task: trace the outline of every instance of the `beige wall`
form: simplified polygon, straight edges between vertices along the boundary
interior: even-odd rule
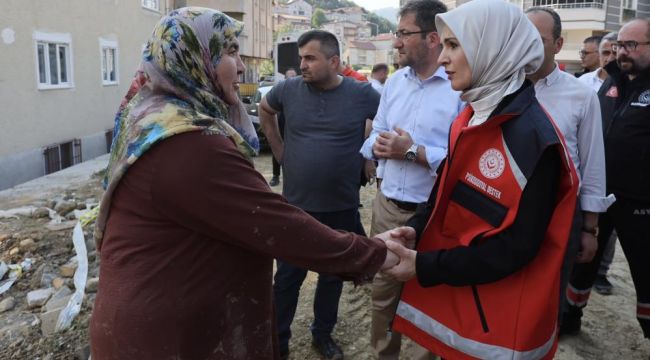
[[[113,128],[113,119],[119,104],[131,81],[133,73],[139,64],[143,45],[161,16],[160,12],[143,9],[140,1],[88,0],[30,0],[3,0],[0,16],[0,78],[0,190],[45,174],[45,161],[42,151],[44,147],[81,138],[82,160],[87,160],[106,152],[105,131]],[[44,90],[38,88],[35,32],[43,34],[66,34],[70,40],[70,71],[68,75],[74,83],[71,88]],[[103,85],[101,73],[100,38],[117,41],[118,49],[118,72],[116,85]]]
[[[140,57],[142,46],[161,14],[141,8],[139,1],[92,1],[92,6],[85,0],[52,1],[48,0],[3,0],[3,10],[0,14],[0,31],[14,32],[14,42],[0,39],[0,107],[2,111],[0,117],[1,138],[0,145],[0,157],[80,137],[112,128],[114,115],[121,98],[125,94]],[[71,38],[71,53],[74,87],[67,89],[39,90],[37,86],[37,72],[35,42],[32,37],[34,31],[46,33],[68,33]],[[99,37],[117,40],[119,56],[119,86],[102,86]]]
[[[273,47],[273,42],[272,38],[273,30],[273,22],[272,17],[273,7],[272,0],[186,0],[187,6],[200,6],[207,7],[222,11],[244,22],[244,31],[240,37],[240,52],[247,66],[247,70],[244,81],[256,81],[259,77],[259,67],[261,60],[270,58],[270,52]]]

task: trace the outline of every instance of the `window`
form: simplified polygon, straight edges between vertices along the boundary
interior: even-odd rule
[[[100,38],[99,41],[100,47],[101,67],[102,85],[117,85],[119,81],[118,70],[118,46],[117,41],[108,40]]]
[[[35,44],[37,83],[37,89],[47,89],[68,88],[73,87],[72,75],[71,46],[71,38],[69,34],[61,34],[34,32],[33,37]]]
[[[71,141],[46,147],[43,152],[45,163],[45,172],[48,174],[61,170],[76,164],[80,163],[82,159],[81,154],[81,139],[75,139]]]
[[[621,23],[624,23],[635,18],[637,16],[636,12],[637,6],[637,1],[635,0],[622,0],[621,5]]]
[[[533,0],[533,6],[546,6],[551,7],[556,9],[585,8],[596,8],[601,9],[603,8],[604,0]]]
[[[113,136],[113,130],[111,129],[105,131],[105,136],[107,153],[110,153],[112,144]]]
[[[159,5],[159,0],[142,0],[141,5],[142,3],[142,7],[152,10],[157,11],[161,10],[160,9]]]

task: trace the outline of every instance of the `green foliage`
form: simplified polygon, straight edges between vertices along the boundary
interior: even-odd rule
[[[277,39],[278,35],[291,32],[295,29],[294,28],[291,24],[285,24],[285,25],[278,27],[273,33],[273,41],[275,42]]]
[[[355,2],[348,0],[304,0],[315,8],[319,8],[328,10],[346,7],[352,7],[357,6]]]
[[[368,22],[372,23],[377,24],[377,26],[371,25],[372,35],[377,35],[377,29],[379,33],[396,32],[396,25],[387,19],[376,14],[372,12],[370,12],[367,17]]]
[[[319,8],[316,8],[313,12],[311,22],[311,24],[313,28],[319,28],[321,27],[323,23],[327,22],[327,18],[323,10]]]
[[[270,60],[265,60],[261,63],[260,68],[260,74],[265,75],[273,75],[275,74],[274,67],[274,62]]]

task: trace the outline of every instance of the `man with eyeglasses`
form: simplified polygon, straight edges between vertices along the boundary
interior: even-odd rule
[[[599,67],[599,45],[601,41],[602,37],[600,36],[590,36],[584,40],[581,48],[578,53],[580,58],[581,64],[584,70],[581,72],[575,74],[576,77],[580,77],[586,74],[595,70]]]
[[[650,18],[638,18],[624,25],[619,31],[618,40],[612,47],[617,53],[616,62],[609,63],[605,68],[610,76],[604,83],[599,92],[605,135],[605,153],[607,168],[607,191],[615,194],[617,200],[599,220],[600,233],[598,237],[599,244],[604,246],[615,228],[629,265],[636,292],[637,302],[637,317],[646,338],[650,338],[650,262],[647,258],[650,254]],[[602,251],[598,251],[592,262],[576,266],[570,283],[578,295],[579,304],[570,307],[564,318],[564,324],[572,323],[574,332],[580,331],[582,310],[587,303],[600,262]]]
[[[385,83],[378,111],[373,123],[373,129],[360,151],[366,159],[378,160],[379,190],[373,204],[371,235],[405,225],[407,221],[414,213],[418,204],[426,202],[437,176],[436,171],[446,155],[449,127],[463,106],[459,93],[453,90],[443,67],[438,65],[437,60],[441,50],[441,42],[435,27],[435,15],[447,11],[446,5],[437,0],[411,0],[400,9],[398,29],[392,44],[398,54],[400,68]],[[400,359],[401,334],[390,332],[390,326],[398,304],[402,283],[382,274],[377,274],[372,285],[372,315],[371,344],[378,359]],[[414,343],[410,356],[411,359],[433,359],[433,354]]]
[[[604,36],[601,41],[598,49],[599,53],[599,61],[600,67],[593,71],[583,75],[578,78],[583,83],[591,88],[597,93],[608,75],[604,67],[610,62],[616,60],[616,52],[612,50],[612,46],[617,40],[617,32],[611,32]]]

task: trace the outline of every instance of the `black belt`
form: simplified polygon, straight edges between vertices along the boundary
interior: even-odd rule
[[[393,203],[399,208],[406,211],[410,211],[412,212],[416,211],[418,203],[415,203],[403,201],[387,198],[387,200]]]

